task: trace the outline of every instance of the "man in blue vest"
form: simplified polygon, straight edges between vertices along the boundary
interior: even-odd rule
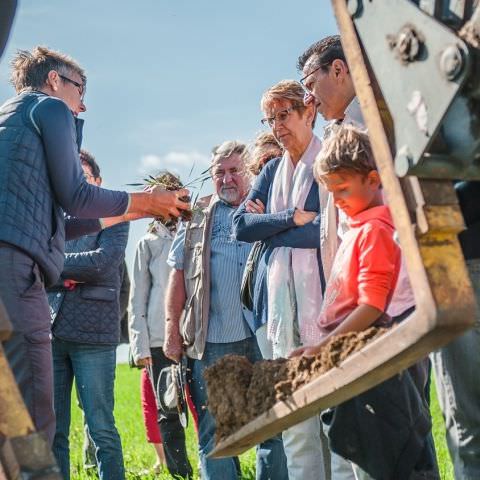
[[[106,190],[87,183],[79,159],[82,122],[76,115],[86,110],[84,102],[86,78],[83,70],[72,58],[44,47],[37,47],[30,51],[19,51],[12,62],[11,80],[18,94],[0,107],[0,272],[0,295],[12,322],[14,334],[4,345],[6,354],[28,409],[38,430],[44,430],[52,442],[55,430],[55,419],[53,411],[52,361],[50,339],[50,316],[45,287],[56,282],[63,268],[65,240],[98,231],[103,227],[143,217],[179,216],[179,209],[188,209],[188,204],[180,200],[188,191],[169,192],[156,188],[146,192],[130,193]],[[65,213],[77,218],[65,218]]]

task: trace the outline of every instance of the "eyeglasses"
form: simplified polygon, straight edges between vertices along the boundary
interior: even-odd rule
[[[87,180],[92,179],[96,179],[95,175],[85,172],[84,171],[84,175],[83,173],[85,179]]]
[[[329,66],[333,63],[331,62],[323,64],[322,64],[306,75],[302,78],[301,77],[300,82],[302,86],[307,94],[311,94],[312,90],[310,86],[307,86],[306,81],[308,78],[319,70]]]
[[[261,123],[265,126],[267,125],[272,128],[274,124],[279,123],[284,123],[287,119],[290,114],[295,110],[299,108],[298,106],[292,106],[288,108],[280,111],[275,114],[274,116],[261,119]]]
[[[75,81],[63,75],[59,74],[59,77],[68,82],[72,84],[77,87],[82,100],[83,100],[85,93],[86,89],[86,85]]]
[[[302,78],[301,77],[300,82],[305,89],[306,87],[305,83],[307,78],[315,73],[323,67],[325,66],[323,65],[321,65],[306,75]]]

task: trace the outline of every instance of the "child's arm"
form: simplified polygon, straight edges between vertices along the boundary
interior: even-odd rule
[[[387,300],[393,289],[398,275],[400,250],[393,238],[391,230],[384,228],[367,229],[359,240],[359,255],[358,259],[359,271],[356,281],[358,290],[358,304],[346,318],[317,345],[309,347],[303,347],[292,352],[291,356],[303,355],[311,356],[320,352],[321,348],[335,335],[351,332],[357,332],[369,328],[383,313],[387,305]]]
[[[362,331],[367,329],[382,315],[382,311],[369,305],[363,304],[357,306],[347,318],[342,322],[332,331],[317,345],[308,347],[302,347],[293,351],[290,355],[290,357],[302,355],[313,356],[321,352],[322,347],[326,345],[333,336],[345,333]]]

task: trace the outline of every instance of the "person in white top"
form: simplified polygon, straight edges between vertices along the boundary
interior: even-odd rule
[[[165,461],[171,476],[188,477],[192,471],[187,455],[184,430],[177,415],[164,412],[158,408],[158,399],[152,409],[150,404],[152,397],[157,396],[157,384],[161,370],[170,366],[173,362],[164,355],[163,346],[165,335],[165,298],[168,279],[171,269],[166,262],[176,229],[177,222],[173,220],[157,221],[151,224],[148,233],[138,241],[132,272],[131,289],[129,308],[129,329],[130,347],[134,362],[139,366],[145,367],[142,373],[142,404],[148,442],[153,444],[157,454],[157,463],[153,469],[158,472]],[[159,426],[161,435],[157,434]],[[156,419],[152,421],[152,414]]]

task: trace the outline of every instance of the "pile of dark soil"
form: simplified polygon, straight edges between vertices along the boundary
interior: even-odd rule
[[[261,413],[269,409],[276,403],[277,399],[275,388],[271,387],[283,382],[286,378],[287,366],[289,362],[287,359],[278,359],[276,360],[265,360],[257,362],[253,365],[252,374],[246,395],[249,419],[253,419]]]
[[[339,365],[351,354],[361,349],[369,342],[383,334],[388,329],[372,327],[362,332],[344,334],[333,337],[318,355],[310,357],[296,357],[289,359],[265,360],[252,364],[244,357],[236,355],[226,355],[205,371],[209,409],[216,421],[216,443],[232,434],[241,427],[272,407],[276,402],[285,400],[301,387],[331,369]]]
[[[239,425],[243,425],[248,422],[250,418],[247,399],[247,393],[253,370],[253,365],[248,361],[246,357],[235,355],[227,355],[219,360],[213,365],[205,370],[204,377],[207,383],[208,403],[208,407],[216,420],[217,439],[229,435],[238,429]]]
[[[286,365],[287,372],[284,374],[285,380],[275,384],[276,396],[277,400],[285,400],[301,387],[315,378],[333,368],[338,366],[350,355],[360,350],[369,342],[383,334],[388,329],[382,328],[373,327],[361,332],[352,332],[335,336],[327,344],[320,353],[312,357],[296,357],[289,360]]]

